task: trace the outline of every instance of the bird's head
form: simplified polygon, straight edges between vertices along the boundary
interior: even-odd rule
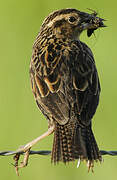
[[[83,12],[80,11],[75,9],[64,9],[56,11],[55,11],[48,16],[44,21],[41,28],[41,32],[45,33],[49,35],[53,34],[54,35],[57,37],[63,38],[67,37],[65,38],[75,39],[79,38],[80,35],[82,31],[87,30],[87,35],[90,36],[94,31],[95,30],[101,27],[105,27],[104,22],[103,24],[104,19],[97,17],[97,13],[93,12],[95,13],[90,14]]]

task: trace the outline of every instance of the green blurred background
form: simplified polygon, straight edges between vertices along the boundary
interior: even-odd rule
[[[43,20],[48,14],[54,10],[69,7],[76,8],[83,11],[88,11],[87,8],[95,9],[98,12],[100,17],[107,19],[107,28],[101,29],[96,31],[94,36],[90,38],[86,37],[86,32],[81,35],[81,40],[86,42],[91,48],[94,54],[100,78],[102,90],[100,104],[99,106],[93,122],[93,129],[100,149],[109,150],[117,150],[117,106],[117,29],[117,2],[114,0],[109,1],[105,0],[57,0],[59,1],[51,0],[47,1],[33,0],[22,0],[18,1],[14,0],[0,0],[0,120],[1,118],[0,127],[0,150],[15,150],[20,146],[40,135],[47,130],[47,122],[37,108],[30,86],[29,71],[29,65],[32,52],[32,46],[41,24]],[[104,156],[104,163],[100,164],[100,163],[95,164],[94,173],[88,173],[86,165],[83,162],[78,169],[76,168],[77,162],[65,166],[65,165],[61,163],[57,166],[51,165],[50,156],[40,156],[36,155],[30,157],[29,163],[28,167],[20,170],[20,179],[25,180],[39,179],[44,180],[68,180],[75,179],[73,180],[81,179],[94,180],[104,179],[108,180],[117,178],[117,157]],[[7,180],[11,179],[14,180],[19,179],[16,175],[13,166],[9,163],[13,162],[12,157],[0,157],[0,179]],[[36,145],[33,149],[38,150],[46,149],[51,150],[53,135],[52,135]]]

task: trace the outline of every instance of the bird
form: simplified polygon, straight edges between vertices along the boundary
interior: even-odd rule
[[[39,34],[37,36],[33,46],[32,55],[30,65],[30,78],[32,91],[37,105],[39,109],[46,118],[48,123],[48,130],[43,134],[34,140],[28,143],[20,149],[26,153],[31,149],[33,145],[50,134],[54,133],[53,145],[52,149],[51,158],[52,163],[57,164],[60,160],[66,164],[67,162],[78,160],[78,166],[81,161],[85,161],[89,170],[94,167],[94,162],[101,162],[102,158],[95,138],[92,129],[92,119],[99,103],[100,91],[101,91],[99,78],[93,53],[89,47],[79,39],[83,31],[87,31],[87,36],[90,37],[96,29],[105,27],[104,22],[103,24],[104,19],[98,17],[96,12],[90,13],[83,12],[72,8],[67,8],[65,9],[57,10],[51,13],[45,19],[41,26]],[[27,163],[22,164],[23,168]]]

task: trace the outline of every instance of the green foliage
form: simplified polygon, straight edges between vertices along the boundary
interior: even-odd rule
[[[70,7],[76,8],[83,11],[88,11],[87,8],[91,8],[99,12],[99,16],[108,20],[106,23],[109,27],[95,31],[95,35],[90,38],[86,37],[86,32],[82,34],[81,39],[87,43],[91,48],[94,54],[100,78],[102,89],[100,103],[98,109],[93,121],[93,127],[97,141],[99,145],[100,149],[111,150],[117,150],[116,138],[117,134],[116,129],[117,124],[116,120],[117,94],[117,86],[116,82],[117,72],[117,52],[116,48],[117,38],[116,34],[117,30],[117,22],[116,20],[117,14],[115,1],[98,0],[92,1],[94,0],[61,0],[57,1],[53,0],[48,1],[34,0],[22,0],[18,1],[14,0],[7,0],[5,1],[0,1],[0,116],[1,120],[0,133],[0,150],[15,150],[20,146],[40,135],[47,130],[47,123],[42,114],[38,111],[30,88],[29,71],[29,66],[31,55],[32,45],[38,32],[43,19],[52,11],[58,9]],[[77,161],[66,166],[61,163],[57,166],[51,165],[50,158],[49,156],[44,157],[36,155],[30,157],[29,164],[27,168],[20,170],[21,180],[27,180],[38,179],[59,180],[84,179],[97,180],[105,178],[106,180],[115,179],[116,175],[117,161],[116,157],[104,157],[104,163],[95,165],[94,174],[87,172],[87,168],[83,162],[78,170],[76,167]],[[13,168],[9,162],[13,162],[12,157],[0,157],[0,179],[8,180],[9,178],[13,180],[17,179]],[[38,150],[38,149],[42,150],[51,149],[53,136],[50,136],[36,145],[33,149]]]

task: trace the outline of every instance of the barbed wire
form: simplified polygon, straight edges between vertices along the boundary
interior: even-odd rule
[[[8,156],[12,155],[17,154],[23,155],[24,153],[24,152],[10,151],[0,151],[0,156]],[[34,151],[30,150],[29,153],[31,155],[37,154],[40,155],[47,155],[51,154],[51,151],[43,151],[45,150],[39,151]]]
[[[27,166],[28,162],[29,155],[36,155],[34,154],[39,155],[50,155],[51,153],[51,151],[47,150],[38,151],[34,151],[30,150],[26,152],[15,150],[17,151],[0,151],[0,156],[9,156],[13,155],[13,160],[15,161],[14,165],[13,163],[11,163],[14,167],[17,175],[19,176],[19,168]],[[100,154],[102,155],[106,155],[117,156],[117,151],[110,151],[100,150]],[[20,163],[20,165],[18,164],[20,156],[20,155],[24,155],[24,159],[23,162]],[[93,169],[92,170],[93,172]]]
[[[0,151],[0,156],[8,156],[16,154],[24,155],[23,154],[25,153],[23,152],[19,152],[17,153],[17,151]],[[51,153],[51,151],[47,150],[38,151],[34,151],[30,150],[29,154],[32,155],[36,155],[34,154],[41,155],[50,155]],[[101,155],[106,155],[117,156],[117,151],[110,151],[100,150]]]

